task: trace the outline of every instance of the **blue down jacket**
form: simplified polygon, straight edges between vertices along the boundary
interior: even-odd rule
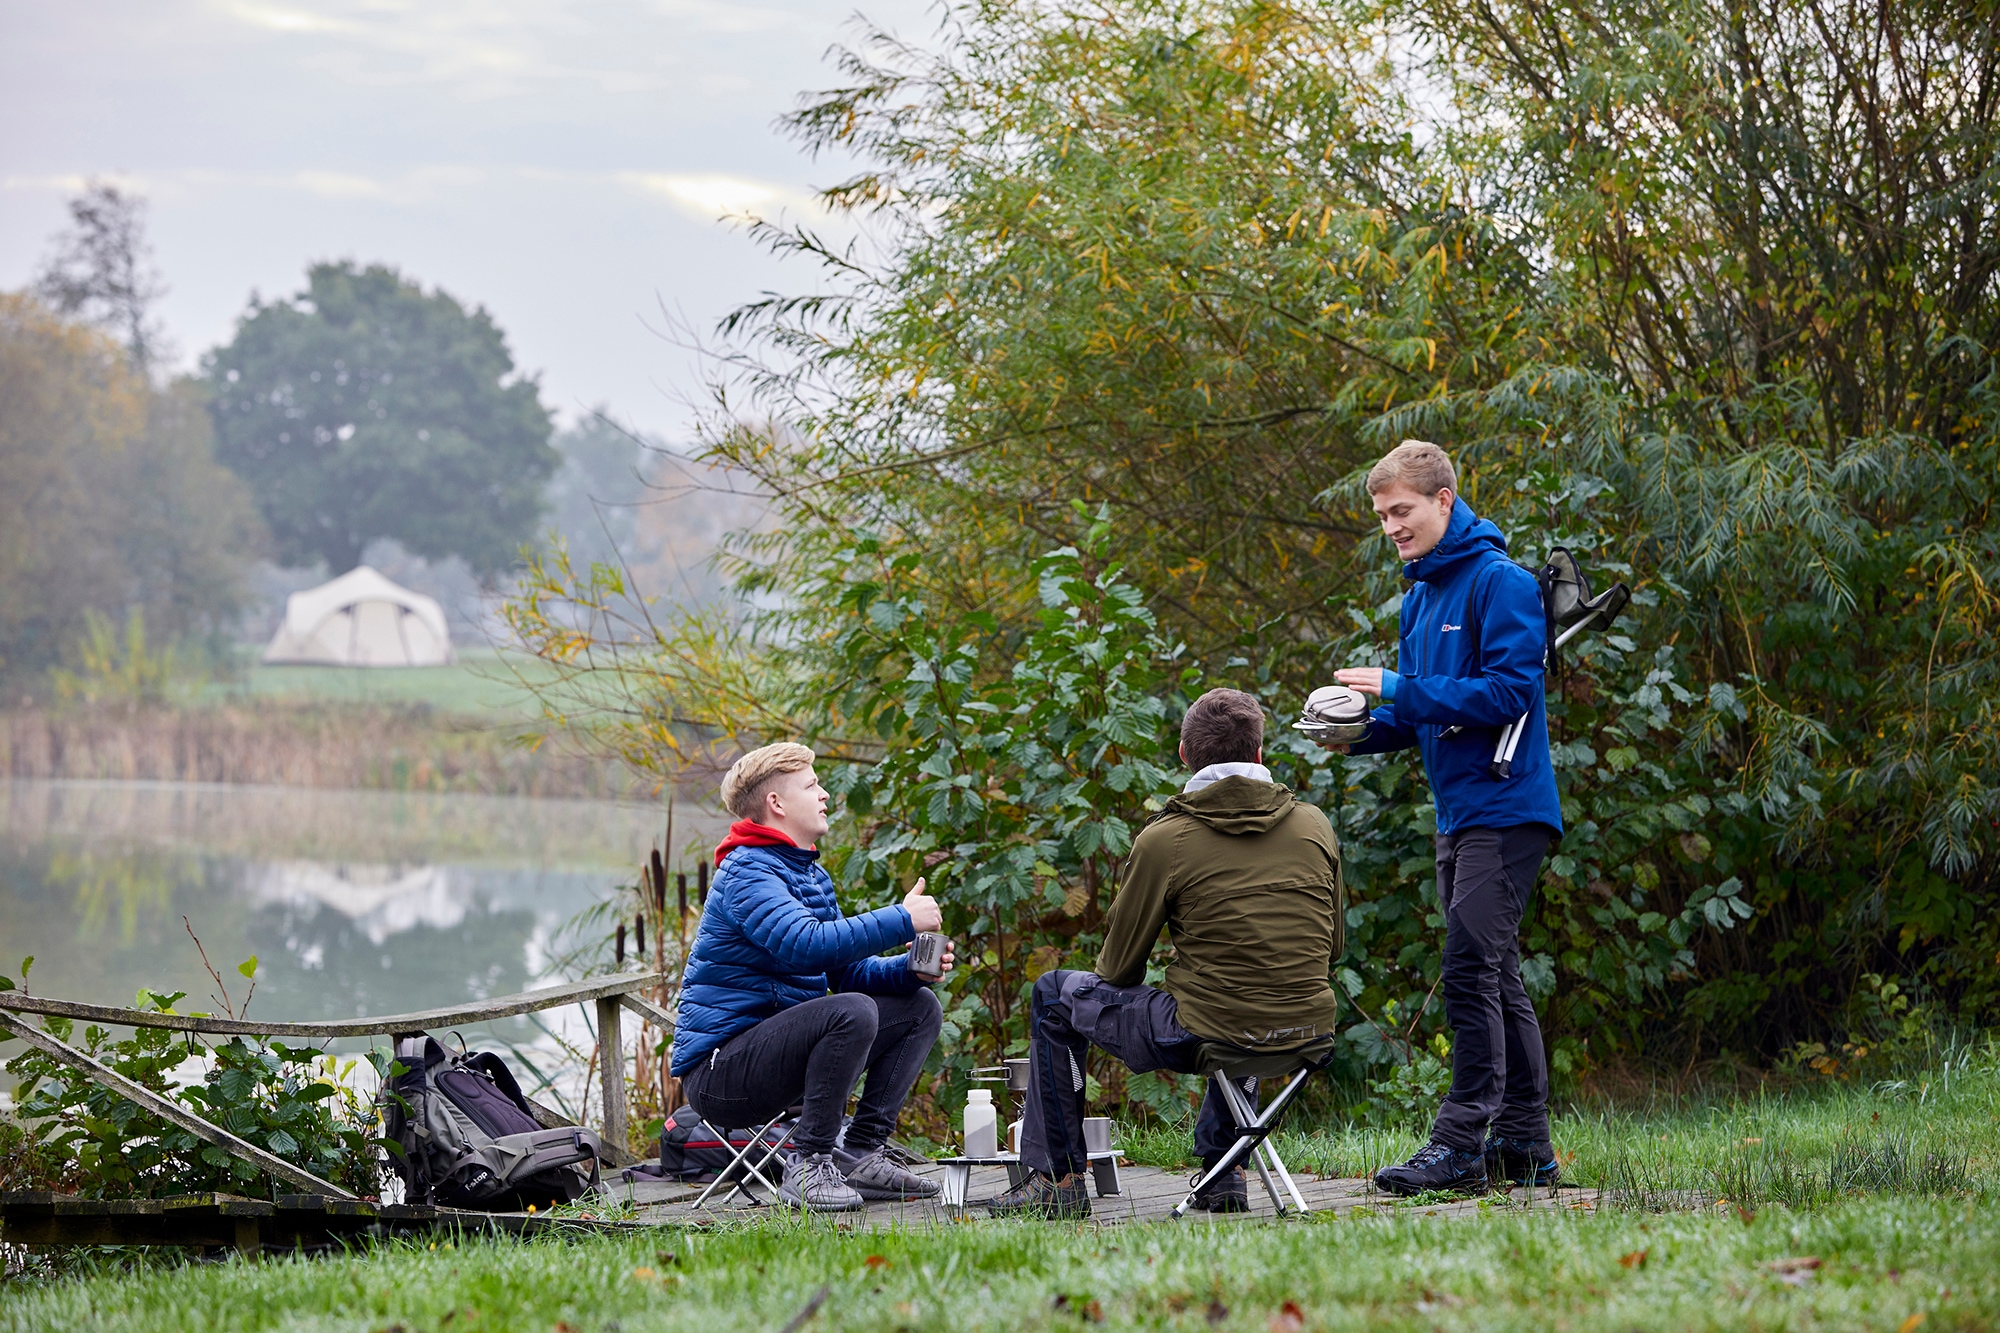
[[[1536,577],[1508,558],[1506,542],[1495,525],[1476,516],[1463,498],[1456,499],[1445,535],[1430,553],[1404,566],[1404,575],[1416,582],[1402,602],[1395,698],[1372,712],[1370,733],[1350,750],[1361,755],[1419,747],[1434,792],[1440,833],[1540,823],[1561,834],[1561,813],[1550,754],[1543,689],[1546,624]],[[1489,770],[1500,728],[1528,713],[1528,730],[1517,747],[1508,779],[1494,779]],[[1448,739],[1442,734],[1454,724],[1465,729]]]
[[[880,958],[872,956],[916,937],[909,912],[899,904],[844,918],[830,876],[818,863],[818,851],[781,846],[739,846],[725,857],[711,886],[692,948],[679,1004],[670,1071],[678,1077],[726,1041],[782,1010],[833,991],[878,994],[909,994],[922,987],[903,957]]]

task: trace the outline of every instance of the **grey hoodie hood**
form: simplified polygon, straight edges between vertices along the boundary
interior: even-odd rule
[[[1194,818],[1219,833],[1235,836],[1266,833],[1277,827],[1297,802],[1293,794],[1281,785],[1240,775],[1230,775],[1172,798],[1165,804],[1164,813],[1180,813]]]

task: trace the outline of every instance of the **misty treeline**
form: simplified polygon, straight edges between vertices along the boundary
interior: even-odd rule
[[[927,870],[968,959],[952,994],[958,1065],[1022,1043],[1026,981],[1051,965],[1088,966],[1130,836],[1174,786],[1173,725],[1194,693],[1221,683],[1261,692],[1276,718],[1267,746],[1281,777],[1329,809],[1344,840],[1352,905],[1338,980],[1355,1006],[1349,1053],[1358,1073],[1442,1027],[1430,800],[1414,755],[1342,761],[1301,745],[1283,725],[1336,666],[1390,661],[1403,582],[1359,486],[1367,464],[1406,436],[1452,448],[1466,499],[1531,560],[1560,542],[1638,591],[1618,630],[1577,643],[1550,674],[1551,725],[1568,826],[1525,930],[1524,974],[1547,1014],[1556,1066],[1770,1060],[1807,1038],[1874,1038],[1889,975],[1934,1023],[1991,1022],[2000,1003],[1995,499],[2000,329],[2000,4],[1791,0],[1591,5],[1522,0],[988,2],[954,5],[934,42],[872,37],[841,55],[843,86],[807,100],[786,124],[821,158],[863,163],[823,203],[857,229],[761,227],[763,241],[809,266],[796,290],[742,308],[725,324],[708,450],[774,494],[780,520],[732,551],[752,612],[649,628],[612,578],[541,566],[513,616],[547,656],[624,687],[592,724],[604,742],[672,766],[697,722],[747,743],[794,735],[822,747],[845,815],[829,860],[856,903],[881,902]]]
[[[258,548],[262,528],[248,487],[215,461],[211,426],[198,388],[184,383],[157,387],[117,340],[26,295],[0,293],[0,676],[13,685],[11,704],[47,691],[38,674],[113,640],[127,660],[158,658],[163,645],[220,655],[243,595],[244,566]]]
[[[556,433],[534,377],[520,374],[492,316],[381,265],[311,264],[302,291],[276,300],[253,296],[229,343],[203,355],[194,374],[167,373],[174,354],[155,309],[166,288],[146,238],[144,200],[110,183],[94,182],[69,203],[70,219],[28,291],[0,296],[0,673],[8,706],[51,696],[161,703],[176,683],[231,669],[254,560],[342,574],[383,539],[429,561],[459,560],[490,587],[503,584],[528,543],[567,544],[579,561],[619,564],[671,601],[699,601],[721,593],[706,558],[724,527],[750,515],[689,497],[708,483],[659,441],[638,437],[601,409]]]

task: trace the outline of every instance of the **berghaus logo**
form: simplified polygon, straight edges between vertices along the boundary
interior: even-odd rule
[[[1440,632],[1445,633],[1457,631],[1464,628],[1460,625],[1444,623]]]

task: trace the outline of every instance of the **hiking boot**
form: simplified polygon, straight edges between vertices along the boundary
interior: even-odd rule
[[[859,1157],[836,1148],[835,1157],[848,1186],[867,1200],[916,1200],[935,1196],[941,1191],[941,1182],[917,1175],[889,1159],[881,1147]]]
[[[1030,1171],[1023,1183],[986,1202],[989,1212],[996,1217],[1036,1217],[1052,1220],[1079,1220],[1090,1216],[1091,1206],[1083,1173],[1073,1173],[1059,1181],[1039,1171]]]
[[[1531,1140],[1490,1136],[1485,1145],[1486,1173],[1495,1184],[1502,1181],[1515,1185],[1548,1188],[1555,1188],[1561,1177],[1561,1170],[1550,1143]]]
[[[830,1154],[797,1154],[788,1160],[776,1194],[779,1201],[814,1212],[835,1212],[856,1210],[865,1207],[864,1197],[846,1182]]]
[[[1403,1197],[1431,1191],[1440,1191],[1471,1195],[1484,1194],[1489,1188],[1485,1153],[1479,1151],[1461,1152],[1434,1141],[1427,1144],[1403,1164],[1382,1168],[1373,1178],[1378,1188]]]
[[[1248,1211],[1248,1195],[1245,1171],[1239,1166],[1231,1169],[1209,1183],[1206,1187],[1195,1192],[1192,1199],[1193,1206],[1215,1213],[1239,1213]],[[1205,1169],[1192,1178],[1197,1182],[1207,1173]]]

